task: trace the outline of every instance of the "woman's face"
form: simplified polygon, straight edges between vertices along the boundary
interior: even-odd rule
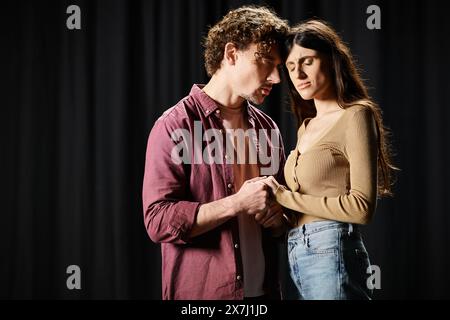
[[[306,100],[314,99],[321,100],[331,98],[334,93],[332,84],[330,63],[329,62],[324,55],[315,50],[302,47],[296,44],[294,44],[288,56],[285,64],[289,73],[290,78],[296,89],[303,99]]]

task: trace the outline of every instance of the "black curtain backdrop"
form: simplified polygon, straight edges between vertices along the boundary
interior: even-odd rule
[[[374,293],[378,299],[450,298],[450,252],[448,231],[450,227],[450,197],[448,184],[450,180],[449,125],[449,22],[443,1],[395,1],[337,0],[235,1],[117,0],[99,1],[64,0],[60,1],[1,1],[1,70],[1,121],[0,284],[0,299],[161,299],[161,267],[160,246],[151,242],[145,231],[142,214],[141,190],[148,133],[161,113],[189,93],[192,84],[207,82],[203,64],[201,41],[210,26],[230,9],[245,4],[267,4],[292,23],[315,16],[329,21],[340,33],[356,57],[372,96],[383,107],[385,124],[392,129],[396,163],[401,169],[393,198],[379,201],[375,220],[363,229],[371,261],[381,268],[381,288]],[[262,108],[279,124],[288,152],[295,144],[294,119],[288,109],[285,87],[277,87]],[[381,10],[381,30],[369,30],[366,26],[367,6],[377,4]],[[66,8],[74,3],[81,8],[81,30],[68,30]],[[66,267],[77,264],[81,269],[81,290],[68,290]],[[285,269],[283,289],[287,298],[292,297],[292,288]]]

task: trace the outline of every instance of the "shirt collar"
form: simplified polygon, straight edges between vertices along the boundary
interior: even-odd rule
[[[217,103],[201,89],[206,85],[202,84],[194,84],[192,87],[189,95],[193,97],[197,101],[200,108],[205,116],[207,117],[214,113],[219,107]],[[247,105],[246,108],[248,116],[248,120],[253,127],[255,126],[255,116],[253,108],[255,108],[246,100]]]

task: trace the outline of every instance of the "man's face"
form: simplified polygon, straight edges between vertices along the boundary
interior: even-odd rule
[[[245,50],[238,50],[236,62],[231,75],[232,79],[232,86],[235,94],[257,105],[262,104],[264,100],[270,93],[273,85],[280,82],[279,68],[281,61],[277,47],[273,46],[270,52],[267,56],[262,56],[257,53],[257,44],[252,44]]]

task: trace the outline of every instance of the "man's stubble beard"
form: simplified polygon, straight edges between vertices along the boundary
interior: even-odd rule
[[[253,104],[258,106],[262,104],[264,100],[264,99],[260,103],[257,99],[256,95],[246,95],[242,94],[244,95],[240,95],[243,99],[248,101]]]

